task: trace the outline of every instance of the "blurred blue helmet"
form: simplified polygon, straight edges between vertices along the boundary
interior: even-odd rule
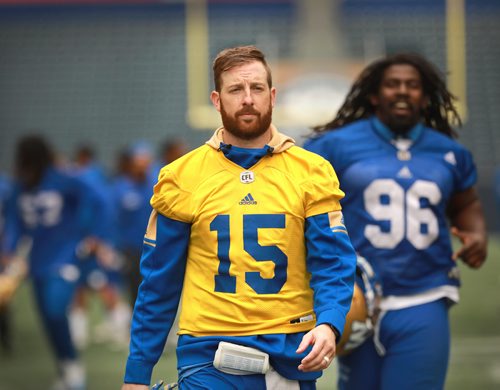
[[[138,140],[131,144],[127,150],[128,154],[131,158],[141,156],[148,157],[152,158],[154,153],[153,148],[150,142],[143,140]]]

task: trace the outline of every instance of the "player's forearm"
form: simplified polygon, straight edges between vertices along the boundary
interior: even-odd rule
[[[486,234],[486,227],[484,215],[479,197],[475,188],[471,187],[461,192],[457,193],[453,195],[448,204],[447,213],[452,225],[461,230],[465,231],[476,232],[482,234]]]
[[[356,255],[346,232],[332,231],[327,214],[324,214],[308,218],[306,223],[307,261],[308,270],[311,274],[311,287],[314,292],[314,309],[316,313],[318,325],[324,323],[333,326],[337,331],[342,332],[352,297],[355,271]]]
[[[475,199],[475,200],[468,204],[464,207],[456,211],[455,215],[453,215],[451,219],[452,225],[463,231],[473,232],[479,234],[484,237],[484,240],[486,240],[487,231],[486,226],[484,215],[481,204],[479,199]]]
[[[453,260],[460,258],[472,268],[479,268],[485,262],[487,255],[487,238],[486,225],[480,202],[476,200],[460,210],[453,220],[453,226],[451,230],[452,234],[458,237],[462,245],[453,254]]]

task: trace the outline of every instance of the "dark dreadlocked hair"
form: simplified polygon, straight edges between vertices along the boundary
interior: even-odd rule
[[[448,91],[442,74],[435,66],[418,54],[408,53],[399,53],[374,62],[365,68],[352,86],[345,100],[334,119],[326,124],[314,127],[314,132],[319,133],[338,128],[360,119],[369,117],[374,114],[375,108],[370,102],[370,96],[378,93],[385,70],[390,66],[404,64],[413,66],[420,73],[424,93],[429,100],[428,106],[422,111],[423,123],[452,138],[458,136],[450,125],[450,121],[455,122],[460,127],[462,123],[454,104],[456,97]]]
[[[54,161],[54,156],[52,150],[49,145],[43,137],[36,135],[30,135],[21,138],[17,144],[15,160],[15,165],[16,175],[22,184],[26,186],[29,189],[36,187],[41,181],[44,174],[48,167],[52,165]]]

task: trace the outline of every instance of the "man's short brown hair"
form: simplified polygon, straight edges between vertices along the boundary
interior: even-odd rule
[[[218,54],[213,63],[213,70],[215,89],[216,91],[220,92],[221,88],[221,74],[226,71],[234,67],[257,61],[261,62],[265,67],[267,74],[267,81],[270,89],[272,86],[272,79],[271,70],[266,61],[264,54],[255,46],[250,45],[248,46],[241,46],[224,49]]]

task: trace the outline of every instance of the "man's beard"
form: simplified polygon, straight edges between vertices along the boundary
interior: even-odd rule
[[[408,133],[416,124],[420,122],[421,118],[421,113],[415,106],[411,106],[412,115],[405,115],[401,116],[396,114],[390,110],[386,111],[384,123],[395,133],[399,135],[404,135]]]
[[[250,140],[257,138],[266,132],[270,127],[272,119],[272,106],[270,103],[267,111],[262,114],[250,107],[245,108],[236,112],[234,116],[230,116],[224,109],[222,102],[221,103],[221,117],[224,128],[226,130],[234,136],[241,139]],[[250,124],[243,123],[238,119],[240,115],[251,114],[256,116],[255,121]]]
[[[419,118],[410,118],[412,119],[405,118],[403,119],[395,117],[393,117],[389,119],[390,120],[386,124],[394,133],[403,136],[407,134],[419,121]]]

